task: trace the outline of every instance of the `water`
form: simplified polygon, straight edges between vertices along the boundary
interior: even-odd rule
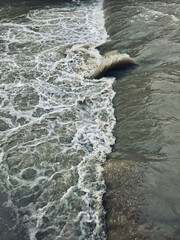
[[[123,240],[180,240],[180,191],[179,157],[180,153],[180,121],[179,49],[180,9],[179,0],[143,1],[129,0],[125,1],[111,0],[104,0],[105,25],[107,33],[104,28],[103,12],[101,10],[102,2],[98,1],[32,1],[0,1],[0,66],[0,103],[1,107],[0,118],[0,165],[0,217],[1,221],[0,230],[1,240],[64,240],[68,239]],[[95,48],[97,45],[102,54],[113,50],[130,55],[139,65],[138,67],[109,73],[109,77],[98,80],[88,80],[86,76],[91,76],[102,58]],[[111,153],[111,146],[115,143]]]
[[[117,79],[114,83],[114,89],[116,93],[114,100],[115,114],[117,122],[114,131],[116,139],[116,143],[111,154],[109,154],[104,176],[106,181],[107,188],[107,192],[105,196],[104,203],[107,214],[106,220],[108,231],[108,239],[117,240],[142,240],[146,239],[157,240],[176,240],[180,239],[180,204],[180,176],[179,172],[180,166],[180,88],[179,78],[180,70],[180,45],[179,41],[180,17],[180,4],[178,0],[168,1],[135,1],[131,0],[125,1],[112,0],[110,1],[106,0],[104,5],[106,24],[106,28],[110,37],[108,42],[104,44],[99,48],[102,53],[108,50],[118,50],[123,53],[127,53],[136,60],[139,65],[138,67],[130,70],[113,72]]]
[[[105,212],[102,203],[102,197],[105,191],[105,185],[102,175],[103,165],[114,141],[112,132],[115,122],[112,100],[114,96],[112,85],[114,78],[95,80],[90,80],[86,78],[96,67],[100,62],[102,57],[94,47],[106,41],[107,36],[104,26],[103,13],[101,9],[102,5],[101,1],[61,3],[47,6],[29,7],[25,5],[5,6],[1,8],[2,18],[0,22],[0,47],[1,51],[0,62],[0,155],[0,186],[2,207],[0,217],[3,223],[1,229],[1,239],[29,239],[33,240],[44,239],[50,240],[61,239],[106,239],[104,216]]]

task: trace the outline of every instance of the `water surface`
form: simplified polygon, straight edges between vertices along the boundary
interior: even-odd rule
[[[112,87],[113,79],[90,80],[86,78],[102,59],[95,47],[105,41],[107,36],[104,25],[101,1],[61,2],[52,5],[36,3],[31,5],[31,2],[23,3],[6,4],[1,7],[0,34],[0,49],[1,53],[0,62],[0,146],[0,180],[2,209],[0,217],[2,221],[1,239],[7,240],[14,239],[48,240],[63,239],[106,239],[105,224],[105,213],[102,203],[102,197],[105,191],[105,186],[102,174],[102,166],[106,160],[106,154],[111,151],[111,146],[114,142],[112,131],[115,122],[112,101],[114,94]]]
[[[143,239],[161,240],[170,239],[180,239],[180,204],[180,120],[180,85],[179,81],[180,65],[179,66],[180,54],[179,32],[180,26],[180,6],[179,1],[120,1],[114,0],[110,1],[106,0],[104,4],[104,8],[106,20],[106,28],[110,37],[108,42],[99,48],[102,53],[108,50],[118,49],[121,52],[130,54],[140,65],[136,68],[130,70],[113,72],[117,79],[113,86],[116,93],[114,100],[115,114],[117,122],[114,130],[114,134],[116,138],[116,143],[107,163],[104,176],[106,180],[107,192],[105,196],[104,203],[107,214],[108,239],[116,240]]]

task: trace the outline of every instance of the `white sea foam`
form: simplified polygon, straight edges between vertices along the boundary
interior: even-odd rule
[[[171,14],[166,13],[151,9],[144,7],[142,7],[143,13],[138,14],[136,17],[137,18],[138,18],[143,21],[153,22],[158,20],[160,18],[166,17],[166,19],[171,19],[169,20],[176,24],[179,22],[179,19],[175,16]]]
[[[104,210],[102,204],[102,198],[105,188],[102,176],[102,165],[105,161],[106,154],[111,151],[111,146],[114,142],[112,132],[115,122],[112,100],[115,94],[112,88],[113,79],[89,80],[84,77],[101,62],[101,57],[95,47],[105,41],[107,36],[104,29],[103,14],[101,10],[102,3],[98,1],[93,3],[71,4],[64,7],[49,8],[30,11],[27,15],[23,15],[9,22],[1,21],[0,25],[2,40],[0,46],[3,50],[2,57],[0,61],[1,87],[0,85],[1,123],[2,131],[0,135],[0,143],[2,147],[1,156],[1,177],[3,175],[5,191],[9,193],[9,201],[19,217],[18,221],[26,227],[30,240],[42,238],[47,239],[105,239],[104,222]]]

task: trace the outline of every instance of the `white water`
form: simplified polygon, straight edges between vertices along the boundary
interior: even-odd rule
[[[97,2],[89,4],[83,3],[78,6],[74,3],[64,6],[30,11],[27,15],[22,15],[10,20],[1,20],[0,25],[1,38],[0,47],[2,53],[0,59],[0,102],[1,108],[0,119],[1,168],[0,173],[3,189],[10,195],[8,203],[18,215],[17,221],[27,229],[28,239],[106,239],[104,220],[104,210],[102,204],[102,197],[105,191],[104,182],[102,176],[102,165],[105,161],[107,153],[111,152],[111,146],[114,142],[112,132],[115,122],[112,101],[114,94],[112,87],[113,79],[89,80],[85,78],[100,64],[101,58],[95,47],[105,41],[107,36],[104,27],[103,13],[101,9],[102,3]]]

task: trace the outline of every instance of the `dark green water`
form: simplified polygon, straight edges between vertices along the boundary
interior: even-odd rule
[[[121,52],[126,52],[136,60],[139,65],[137,68],[124,71],[111,73],[117,77],[117,79],[114,84],[114,89],[116,93],[114,100],[115,114],[117,122],[114,131],[116,142],[113,151],[109,156],[108,162],[105,167],[104,177],[106,179],[107,191],[104,198],[104,203],[107,215],[108,240],[140,240],[144,239],[161,240],[176,240],[180,239],[180,81],[180,45],[179,41],[180,31],[180,6],[179,1],[130,1],[105,0],[104,7],[107,31],[110,35],[110,41],[100,47],[101,52],[105,52],[109,50],[117,49]]]

